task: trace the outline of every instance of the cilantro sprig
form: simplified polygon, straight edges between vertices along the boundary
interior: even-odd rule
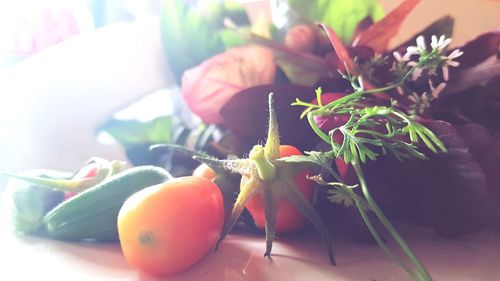
[[[420,106],[414,96],[426,98],[427,94],[418,95],[412,92],[409,100],[414,100],[413,109],[401,107],[393,99],[390,106],[380,105],[373,105],[373,99],[370,99],[374,93],[382,93],[395,89],[401,94],[405,95],[406,84],[410,79],[415,80],[425,71],[434,76],[438,68],[442,68],[444,81],[448,79],[448,66],[459,66],[453,59],[463,54],[459,50],[447,56],[443,55],[445,47],[451,42],[448,38],[432,36],[431,49],[427,50],[423,37],[417,37],[417,46],[410,46],[405,54],[393,53],[396,60],[393,69],[397,78],[395,82],[384,87],[373,89],[365,89],[362,76],[349,73],[340,74],[350,82],[354,92],[324,105],[321,100],[322,92],[320,87],[315,91],[317,104],[297,100],[292,105],[306,107],[300,118],[307,117],[312,130],[323,140],[330,145],[331,150],[326,152],[311,152],[306,158],[322,167],[335,178],[337,182],[326,182],[320,175],[310,178],[320,184],[332,187],[329,198],[332,202],[356,207],[372,235],[385,253],[415,280],[432,280],[431,276],[389,220],[383,213],[371,195],[361,166],[369,160],[375,160],[381,155],[389,154],[399,160],[410,159],[427,159],[423,151],[423,147],[434,153],[446,152],[446,148],[433,132],[418,121],[416,108]],[[388,249],[367,214],[370,210],[387,230],[411,263],[413,267],[409,266]],[[352,166],[358,181],[358,185],[347,185],[331,167],[331,159],[341,159]],[[345,123],[324,132],[316,122],[318,115],[327,118],[337,116],[349,117]],[[438,98],[440,92],[445,86],[444,82],[435,88],[429,79],[432,99]],[[353,190],[360,186],[363,196],[357,195]],[[418,56],[416,62],[410,58]],[[293,161],[291,158],[282,161]],[[340,133],[342,142],[338,137]]]

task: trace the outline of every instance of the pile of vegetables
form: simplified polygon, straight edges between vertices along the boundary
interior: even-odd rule
[[[272,28],[263,24],[250,25],[240,6],[232,1],[223,1],[200,13],[194,3],[166,0],[162,26],[166,53],[180,84],[185,112],[155,120],[152,124],[109,122],[101,127],[124,145],[135,168],[125,168],[123,163],[94,159],[73,175],[49,172],[6,174],[12,177],[6,196],[14,228],[17,232],[75,241],[120,241],[124,255],[131,265],[145,272],[159,274],[178,272],[194,264],[212,248],[218,248],[234,227],[264,230],[266,243],[264,255],[270,257],[275,233],[293,232],[312,225],[320,235],[331,263],[336,263],[330,230],[348,231],[352,237],[377,243],[385,254],[414,280],[432,280],[431,275],[393,224],[393,220],[426,225],[445,237],[453,238],[499,225],[500,189],[500,123],[499,66],[500,32],[483,34],[463,46],[449,50],[454,19],[446,16],[394,49],[388,49],[389,41],[397,32],[406,15],[418,4],[419,0],[407,0],[383,18],[376,1],[311,1],[273,1],[273,6],[283,13],[274,15]],[[186,112],[199,121],[198,127],[189,127],[182,117]],[[158,122],[165,122],[160,139],[150,133],[159,129]],[[147,133],[127,139],[127,130]],[[386,243],[395,243],[398,247],[392,251]],[[339,220],[349,227],[338,228]],[[349,16],[336,16],[341,11]]]

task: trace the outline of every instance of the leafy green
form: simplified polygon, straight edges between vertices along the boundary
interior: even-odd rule
[[[106,132],[114,138],[118,142],[126,148],[129,148],[134,145],[149,143],[170,143],[172,138],[171,134],[173,127],[173,116],[162,116],[146,122],[142,122],[137,120],[127,120],[111,119],[99,128],[102,131]]]
[[[348,163],[354,163],[360,160],[363,164],[368,159],[375,160],[380,153],[374,149],[378,147],[384,153],[391,152],[398,160],[415,158],[426,159],[425,155],[419,152],[415,144],[423,142],[432,152],[447,151],[441,142],[429,129],[412,119],[412,118],[392,107],[378,106],[373,106],[360,109],[354,109],[350,108],[344,109],[340,107],[336,110],[343,111],[349,111],[351,114],[349,121],[344,125],[331,131],[331,136],[337,131],[341,132],[344,137],[344,142],[340,145],[332,142],[333,150],[337,156],[341,157]],[[410,139],[410,143],[403,141],[401,138],[408,135]]]
[[[47,212],[64,200],[64,192],[57,190],[53,190],[44,186],[34,184],[18,179],[13,178],[8,181],[3,198],[4,210],[12,225],[13,229],[16,233],[27,234],[33,234],[39,232],[43,224],[43,218]],[[64,178],[68,175],[56,171],[42,170],[34,170],[29,172],[29,176],[36,176],[54,180]],[[48,177],[53,175],[53,179]]]
[[[109,161],[103,158],[93,157],[81,168],[83,169],[88,165],[95,166],[97,170],[95,175],[91,177],[83,176],[85,177],[79,177],[77,172],[72,178],[53,178],[42,175],[43,176],[30,175],[30,173],[18,173],[0,172],[1,175],[24,181],[31,184],[52,190],[64,191],[79,192],[92,187],[98,184],[113,175],[122,171],[124,167],[125,163],[117,160]]]
[[[418,52],[418,62],[412,61],[413,66],[405,68],[403,75],[396,78],[396,82],[383,87],[365,89],[362,77],[351,73],[351,69],[346,69],[347,73],[341,75],[351,83],[354,92],[339,98],[325,105],[321,103],[315,105],[297,99],[292,105],[301,106],[306,108],[308,120],[312,130],[323,140],[330,145],[335,158],[340,159],[349,164],[355,173],[366,204],[396,242],[400,249],[411,262],[411,267],[395,255],[385,245],[370,219],[366,214],[366,209],[355,196],[349,196],[349,188],[338,188],[331,193],[330,200],[336,203],[341,203],[349,206],[355,204],[366,225],[379,245],[389,258],[395,262],[415,280],[432,280],[431,276],[374,200],[368,188],[362,166],[368,159],[375,160],[382,154],[389,154],[400,160],[413,158],[420,159],[427,159],[426,155],[421,151],[422,147],[436,154],[447,151],[445,145],[431,130],[419,122],[418,117],[392,99],[390,106],[382,105],[373,105],[381,102],[370,98],[371,94],[380,93],[400,87],[413,75],[416,70],[428,69],[433,72],[438,66],[448,65],[447,57],[443,56],[444,48],[438,48],[434,42],[430,51],[421,47]],[[316,122],[315,116],[324,116],[333,118],[340,116],[350,116],[346,122],[326,132],[322,130]],[[342,187],[342,184],[322,182],[335,187]],[[315,95],[321,95],[319,88]],[[399,64],[406,64],[406,61],[400,61]],[[342,139],[334,137],[341,135]],[[330,30],[324,27],[327,32]]]
[[[375,21],[383,17],[383,7],[375,0],[359,0],[355,1],[335,0],[299,1],[301,0],[288,0],[291,7],[308,20],[320,22],[328,26],[332,27],[341,38],[344,43],[350,42],[357,25],[366,17],[371,17]]]
[[[199,64],[206,59],[216,54],[223,52],[227,48],[241,44],[241,37],[223,28],[223,18],[228,17],[237,22],[242,23],[247,23],[248,21],[241,6],[234,1],[227,0],[220,3],[211,4],[201,1],[199,5],[189,5],[187,1],[169,0],[165,0],[163,3],[161,19],[161,29],[163,45],[169,64],[179,83],[184,71]],[[200,7],[203,4],[209,7]]]

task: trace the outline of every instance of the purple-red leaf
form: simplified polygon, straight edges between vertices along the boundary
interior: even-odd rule
[[[459,67],[450,69],[450,77],[449,86],[444,93],[445,95],[449,95],[457,93],[477,85],[482,84],[496,77],[500,77],[500,30],[487,33],[481,35],[469,42],[459,48],[464,54],[456,59],[460,63]]]
[[[482,62],[492,56],[497,55],[500,51],[500,30],[495,31],[482,34],[458,48],[465,53],[462,56],[456,59],[460,63],[462,68],[472,67]]]
[[[447,237],[456,237],[476,232],[492,225],[498,218],[499,202],[495,198],[488,170],[498,166],[494,163],[500,159],[499,154],[495,152],[490,143],[491,137],[485,130],[478,125],[466,126],[458,130],[450,124],[442,121],[434,121],[426,123],[445,144],[450,152],[430,155],[430,160],[418,160],[414,159],[401,162],[387,156],[381,157],[375,162],[367,163],[364,168],[368,183],[375,199],[387,215],[394,218],[420,222],[429,225],[434,228],[437,233]],[[489,153],[498,156],[486,155],[483,145],[490,148]],[[497,169],[495,179],[500,174]]]
[[[495,194],[498,202],[500,203],[500,142],[494,139],[488,130],[484,127],[478,124],[467,124],[458,128],[460,134],[464,140],[471,154],[481,166],[484,172],[488,182],[488,185],[493,194]]]
[[[483,168],[470,152],[466,142],[456,129],[446,122],[436,122],[431,127],[438,137],[443,140],[448,149],[447,153],[433,155],[426,165],[426,172],[423,183],[426,189],[421,205],[421,218],[432,226],[439,233],[447,237],[455,237],[476,232],[492,225],[499,213],[498,205],[488,185],[488,180]]]
[[[282,144],[291,144],[296,146],[303,150],[312,148],[312,144],[319,140],[312,132],[306,120],[299,119],[300,115],[304,109],[303,107],[290,106],[297,98],[307,101],[311,100],[315,97],[314,88],[312,87],[288,84],[277,84],[275,85],[265,85],[248,88],[237,94],[227,102],[220,112],[223,119],[223,124],[238,138],[239,146],[237,150],[241,152],[247,152],[251,146],[265,139],[267,131],[267,121],[268,115],[267,108],[268,96],[270,92],[274,93],[274,106],[277,116],[281,140]]]

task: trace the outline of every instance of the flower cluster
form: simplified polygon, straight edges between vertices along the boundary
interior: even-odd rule
[[[442,73],[442,78],[444,81],[435,86],[430,78],[428,78],[429,94],[427,91],[420,94],[413,92],[409,95],[408,99],[414,103],[411,110],[413,114],[421,113],[428,108],[433,100],[437,99],[446,86],[446,83],[449,79],[449,67],[458,67],[460,64],[455,59],[461,56],[464,53],[458,49],[456,49],[446,56],[446,50],[452,40],[442,35],[438,38],[435,34],[431,37],[430,50],[427,47],[424,36],[417,36],[416,42],[416,46],[408,46],[404,55],[396,51],[392,53],[396,61],[393,68],[396,72],[403,73],[411,73],[411,80],[415,81],[420,78],[425,71],[431,76],[438,76],[437,69],[441,67]],[[403,95],[404,92],[402,87],[398,87],[398,92]],[[416,57],[416,61],[411,59]]]

